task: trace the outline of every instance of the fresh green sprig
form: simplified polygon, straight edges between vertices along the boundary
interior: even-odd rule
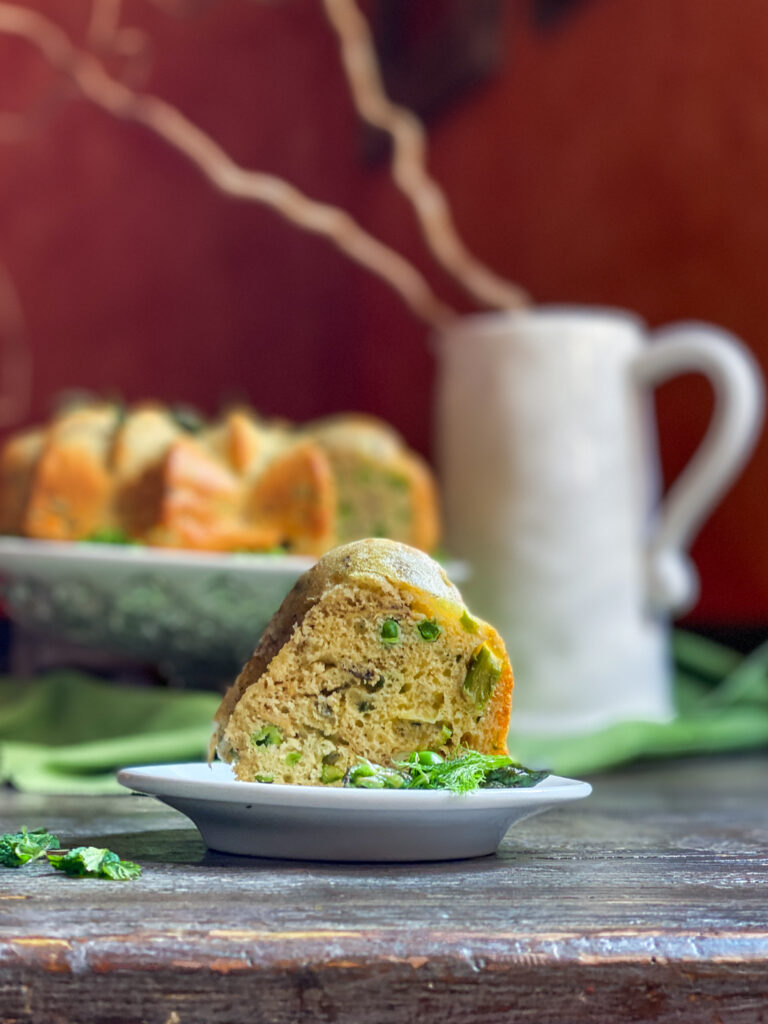
[[[69,875],[83,877],[88,876],[120,881],[138,878],[142,872],[140,866],[130,861],[124,860],[107,848],[79,847],[69,850],[62,850],[59,838],[42,827],[32,830],[23,825],[19,832],[0,835],[0,866],[17,868],[46,857],[52,867]]]
[[[506,755],[487,755],[471,750],[464,750],[458,757],[444,761],[431,752],[417,752],[411,755],[407,762],[395,762],[398,767],[408,767],[410,778],[407,788],[448,790],[459,793],[465,793],[481,788],[511,788],[532,786],[546,778],[549,773],[545,771],[533,771],[522,766]],[[425,753],[431,754],[429,758],[421,757]]]
[[[430,790],[446,790],[458,793],[465,793],[484,788],[518,788],[534,786],[550,774],[546,771],[535,771],[524,767],[505,755],[487,755],[471,750],[464,750],[455,758],[446,760],[434,751],[414,751],[406,760],[394,760],[394,768],[386,768],[367,761],[353,767],[345,774],[344,785],[362,788],[396,788]]]
[[[410,756],[407,762],[395,762],[397,766],[407,768],[410,774],[409,789],[445,789],[460,793],[470,792],[481,787],[488,772],[508,765],[512,759],[504,756],[483,755],[475,751],[467,751],[458,757],[447,761],[443,760],[420,758],[419,754],[427,752],[416,752]]]
[[[50,833],[43,827],[32,830],[28,830],[26,826],[22,826],[21,832],[0,835],[0,865],[11,868],[17,868],[42,858],[47,851],[60,848],[60,842],[57,836]]]
[[[120,859],[118,855],[109,849],[92,847],[78,847],[47,856],[52,867],[73,877],[92,877],[120,881],[133,880],[141,875],[141,867],[134,862]]]

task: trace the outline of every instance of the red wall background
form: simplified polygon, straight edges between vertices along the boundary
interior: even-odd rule
[[[626,305],[656,324],[682,317],[713,320],[741,335],[768,369],[768,60],[768,4],[760,0],[588,0],[552,30],[536,29],[526,0],[505,0],[504,67],[492,81],[471,93],[432,128],[431,166],[452,199],[456,219],[470,247],[499,271],[523,283],[537,300]],[[221,199],[183,160],[139,127],[121,124],[74,98],[61,103],[26,139],[0,142],[0,257],[13,275],[23,304],[35,366],[30,421],[44,418],[57,391],[78,387],[117,392],[130,400],[150,395],[185,400],[213,411],[220,400],[243,394],[265,413],[302,419],[342,408],[365,409],[393,420],[413,445],[429,453],[433,367],[425,330],[387,289],[318,240],[301,234],[262,209]],[[245,165],[284,176],[315,197],[339,204],[428,272],[441,294],[467,309],[455,288],[433,267],[407,207],[382,169],[360,161],[360,134],[337,59],[336,46],[316,0],[286,0],[278,4],[221,0],[191,17],[175,18],[143,0],[126,0],[125,21],[150,31],[154,43],[148,88],[180,106]],[[704,589],[694,617],[701,621],[768,621],[768,539],[764,525],[768,446],[764,440],[743,477],[703,530],[694,549]],[[675,475],[702,434],[709,410],[708,388],[688,377],[665,388],[659,399],[665,475]],[[52,78],[40,59],[21,43],[0,38],[0,108],[23,109],[48,90]],[[89,7],[84,0],[37,0],[35,5],[82,39]]]

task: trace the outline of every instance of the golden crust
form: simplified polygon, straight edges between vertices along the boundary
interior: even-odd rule
[[[24,432],[10,439],[0,453],[0,532],[6,534],[17,534],[23,531],[25,513],[34,479],[37,463],[45,444],[45,431],[38,429]]]
[[[335,487],[330,465],[322,449],[311,441],[306,441],[292,447],[275,457],[258,478],[249,497],[246,508],[246,517],[275,536],[274,544],[285,545],[294,553],[320,555],[335,542]]]
[[[274,535],[259,524],[247,523],[242,519],[243,483],[192,438],[182,438],[172,443],[160,464],[146,473],[142,482],[143,496],[143,509],[148,521],[143,532],[143,538],[147,543],[160,546],[205,550],[231,550],[235,548],[261,547],[274,541]]]
[[[21,531],[28,536],[42,539],[81,540],[100,527],[111,525],[114,490],[114,479],[108,465],[110,439],[117,419],[117,409],[112,406],[101,406],[64,414],[55,421],[47,436],[36,464]]]

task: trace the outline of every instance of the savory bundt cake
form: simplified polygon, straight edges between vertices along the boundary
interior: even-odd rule
[[[431,471],[391,427],[370,416],[346,413],[297,428],[283,421],[266,422],[246,407],[233,408],[212,424],[200,417],[156,403],[143,403],[126,410],[113,403],[93,402],[61,412],[45,427],[11,436],[0,453],[0,531],[38,538],[62,540],[124,539],[157,546],[228,551],[281,549],[296,554],[319,555],[339,544],[366,536],[386,536],[430,551],[438,545],[440,528],[437,490]]]
[[[390,540],[366,539],[332,549],[299,579],[267,627],[256,650],[219,706],[212,746],[223,760],[230,762],[238,779],[314,785],[340,783],[349,769],[364,759],[385,766],[415,750],[428,750],[450,757],[467,748],[486,754],[505,754],[514,676],[501,637],[490,625],[472,616],[439,564],[419,550]]]

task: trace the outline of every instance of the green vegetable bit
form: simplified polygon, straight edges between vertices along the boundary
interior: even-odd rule
[[[419,622],[417,627],[420,634],[423,639],[428,642],[434,642],[443,630],[435,620],[424,620]]]
[[[525,768],[514,762],[510,764],[488,772],[483,783],[483,788],[525,788],[534,786],[547,777],[550,773],[544,770],[533,770]]]
[[[290,751],[285,757],[285,763],[290,766],[294,766],[301,760],[303,755],[301,751]]]
[[[377,789],[391,788],[441,790],[465,793],[481,788],[514,788],[534,786],[550,774],[545,771],[533,771],[522,766],[506,755],[487,755],[465,749],[459,757],[446,761],[433,750],[413,751],[405,761],[394,761],[394,769],[364,760],[350,768],[344,777],[344,785],[349,787]]]
[[[395,644],[399,641],[400,629],[397,620],[393,619],[386,619],[382,625],[380,634],[382,643]]]
[[[327,784],[333,783],[343,778],[344,772],[342,768],[332,764],[325,763],[322,766],[320,779],[322,783]]]
[[[441,732],[440,737],[442,743],[446,743],[453,735],[453,728],[444,722],[441,727]]]
[[[184,404],[176,404],[171,407],[170,412],[172,417],[178,426],[187,433],[198,434],[204,430],[206,425],[204,417],[195,407]]]
[[[254,774],[254,781],[262,783],[274,783],[274,776],[271,774],[259,773]]]
[[[344,778],[344,785],[359,788],[377,789],[392,788],[403,788],[406,784],[406,778],[403,773],[368,761],[364,761],[349,769]]]
[[[444,763],[444,758],[439,754],[430,750],[413,751],[408,758],[409,764],[424,766],[434,766]]]
[[[50,833],[43,827],[29,831],[26,826],[22,826],[21,832],[0,835],[0,865],[9,868],[17,868],[39,859],[44,856],[47,851],[60,848],[60,842],[57,836]]]
[[[141,875],[141,867],[134,862],[120,859],[118,855],[109,849],[90,847],[77,847],[65,852],[47,855],[52,867],[72,877],[93,877],[119,881],[133,880]]]
[[[279,746],[283,741],[283,736],[281,730],[276,726],[272,724],[267,724],[257,732],[251,734],[251,741],[256,746]]]
[[[464,609],[460,618],[460,623],[466,632],[476,634],[479,629],[479,622],[470,615],[467,609]]]
[[[459,793],[465,793],[481,788],[498,788],[529,787],[535,785],[550,773],[543,771],[533,771],[523,767],[506,755],[485,755],[476,751],[466,750],[458,757],[448,761],[432,759],[423,755],[433,753],[424,751],[414,752],[406,762],[395,762],[396,766],[408,772],[407,788],[414,789],[447,790]]]
[[[463,685],[465,691],[472,699],[478,711],[482,711],[488,702],[499,679],[502,671],[502,662],[490,649],[486,644],[482,644],[472,655]]]
[[[139,543],[122,530],[118,528],[108,527],[102,527],[95,530],[82,540],[89,543],[99,543],[121,545],[135,545]]]

